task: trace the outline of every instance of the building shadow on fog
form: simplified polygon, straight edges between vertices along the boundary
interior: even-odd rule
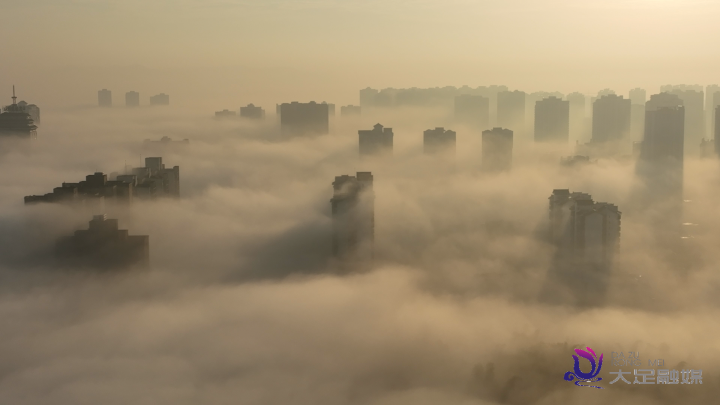
[[[229,281],[241,281],[281,279],[296,275],[316,275],[328,272],[328,266],[332,255],[330,242],[331,226],[329,222],[313,222],[299,225],[273,238],[258,242],[253,246],[247,246],[249,260],[237,271],[228,276]]]

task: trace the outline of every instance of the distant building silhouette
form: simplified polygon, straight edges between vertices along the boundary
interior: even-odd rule
[[[525,132],[526,100],[526,92],[515,90],[517,91],[502,91],[497,94],[497,123],[498,127],[509,128],[519,133]]]
[[[718,105],[720,105],[720,86],[716,85],[709,85],[706,87],[705,98],[706,124],[706,129],[707,137],[711,139],[714,137],[715,129],[715,110]]]
[[[126,107],[138,107],[140,104],[140,94],[134,91],[130,91],[125,94],[125,99]]]
[[[103,90],[98,91],[98,106],[103,107],[112,107],[112,93],[111,91],[106,89],[101,89]]]
[[[716,107],[715,108],[715,118],[714,135],[715,147],[716,155],[717,153],[720,157],[720,105]]]
[[[76,267],[88,267],[102,269],[121,268],[133,266],[144,267],[149,264],[149,235],[128,235],[128,230],[119,230],[118,219],[108,219],[104,215],[95,215],[89,223],[89,230],[77,230],[73,236],[61,237],[56,243],[56,257],[62,265]]]
[[[570,138],[576,141],[586,141],[589,135],[588,132],[588,117],[586,113],[586,96],[578,92],[574,92],[567,95],[566,98],[569,104],[569,126]]]
[[[27,111],[27,105],[23,106],[18,105],[16,101],[15,90],[13,85],[12,105],[2,107],[2,113],[0,113],[0,138],[11,137],[16,138],[37,139],[37,128],[31,116]],[[39,117],[39,108],[37,113]]]
[[[175,141],[171,138],[164,136],[158,141],[147,139],[143,142],[145,146],[170,146],[170,145],[174,146],[176,145],[185,146],[189,145],[189,139],[186,139]]]
[[[358,172],[356,176],[337,176],[332,184],[334,192],[331,200],[333,228],[332,248],[334,256],[342,259],[369,260],[373,259],[374,229],[374,206],[373,175],[369,172]]]
[[[368,88],[360,90],[359,95],[360,102],[360,106],[366,108],[373,108],[376,104],[376,98],[379,92],[378,90],[374,89],[368,87]]]
[[[601,304],[605,295],[615,255],[619,247],[621,223],[621,214],[616,205],[600,202],[594,202],[589,194],[574,192],[564,189],[555,189],[549,199],[550,239],[556,251],[545,294],[547,299],[584,306]]]
[[[288,103],[284,103],[279,106],[282,133],[288,135],[323,135],[329,133],[329,112],[327,104],[318,104],[312,101],[309,103],[300,103],[296,102]]]
[[[485,130],[482,134],[482,169],[489,172],[502,171],[510,171],[512,164],[513,138],[513,131],[497,127],[490,130]]]
[[[569,139],[569,102],[553,96],[537,101],[535,108],[535,128],[534,137],[536,142],[557,142],[568,143]]]
[[[629,97],[630,99],[632,104],[639,104],[644,106],[646,102],[646,90],[645,90],[641,88],[634,88],[629,91]]]
[[[424,131],[423,135],[424,147],[424,153],[427,155],[450,155],[454,156],[456,151],[456,132],[450,130],[446,130],[441,127],[437,127],[437,128]]]
[[[677,85],[671,86],[662,86],[662,91],[677,95],[683,102],[685,110],[685,125],[684,132],[685,143],[684,145],[685,153],[697,154],[701,139],[705,137],[705,125],[704,98],[703,87],[698,85]]]
[[[237,112],[226,109],[223,109],[225,110],[215,112],[215,119],[221,120],[228,119],[233,119],[237,118]]]
[[[358,130],[359,140],[359,151],[360,157],[374,156],[391,155],[393,151],[393,136],[394,136],[392,128],[385,128],[379,123],[374,126],[372,130]]]
[[[630,144],[629,137],[631,121],[631,100],[614,94],[608,94],[597,99],[593,104],[592,139],[593,149],[600,154],[615,154],[619,152],[627,145],[628,151]]]
[[[630,133],[632,141],[638,141],[642,140],[644,132],[645,114],[646,92],[644,89],[639,88],[630,89],[629,95],[631,102],[631,126]]]
[[[362,108],[391,107],[447,107],[452,108],[455,96],[466,95],[482,96],[488,98],[489,102],[489,113],[492,114],[496,109],[496,94],[502,91],[507,91],[507,86],[481,86],[476,88],[472,88],[465,86],[459,88],[448,86],[422,89],[422,88],[399,89],[389,88],[378,90],[367,88],[360,91],[360,104]]]
[[[89,208],[102,209],[105,207],[105,200],[111,200],[117,203],[130,203],[133,198],[133,185],[119,181],[109,181],[106,174],[99,172],[86,176],[86,179],[77,183],[69,183],[63,182],[61,186],[54,188],[52,193],[41,195],[33,195],[24,197],[25,204],[29,204],[42,202],[49,203],[80,203]]]
[[[139,198],[152,199],[159,197],[169,197],[180,198],[180,182],[179,165],[172,168],[166,168],[162,161],[162,157],[147,157],[145,160],[145,167],[133,168],[131,174],[117,175],[116,180],[125,183],[131,184],[134,190],[134,194]]]
[[[456,122],[477,130],[482,130],[489,127],[490,105],[490,100],[485,96],[464,94],[454,97],[454,107]]]
[[[163,93],[150,97],[150,105],[169,105],[169,95],[167,95]]]
[[[349,105],[347,106],[341,106],[341,116],[345,117],[354,116],[360,116],[361,114],[361,107],[359,106]]]
[[[261,120],[265,118],[265,113],[264,109],[260,107],[253,104],[249,104],[246,106],[240,108],[240,117],[244,118]]]
[[[108,176],[100,171],[86,177],[85,181],[75,183],[62,183],[61,187],[54,188],[52,193],[41,195],[31,195],[24,198],[25,204],[44,202],[51,203],[79,203],[92,208],[105,207],[105,201],[110,200],[116,203],[130,203],[136,198],[153,198],[162,196],[179,197],[180,192],[179,183],[179,167],[175,166],[171,169],[166,169],[160,157],[150,157],[145,159],[146,167],[132,169],[132,174],[117,175],[115,180],[108,180]]]

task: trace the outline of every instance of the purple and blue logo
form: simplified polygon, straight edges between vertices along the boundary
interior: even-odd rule
[[[578,356],[572,355],[574,359],[574,372],[569,371],[565,373],[564,378],[567,381],[572,381],[576,378],[578,379],[575,383],[575,385],[583,387],[591,387],[601,389],[604,387],[580,384],[583,383],[589,383],[601,381],[603,379],[597,376],[600,372],[602,366],[603,354],[600,354],[599,359],[595,353],[590,347],[586,347],[587,351],[579,349],[575,349],[576,354],[586,359],[591,363],[591,369],[589,373],[584,373],[580,368],[580,362]]]

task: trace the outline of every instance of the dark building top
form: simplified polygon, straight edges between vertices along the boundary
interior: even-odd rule
[[[17,98],[15,95],[14,85],[13,88],[13,102],[11,105],[3,107],[2,112],[0,115],[0,137],[7,136],[34,139],[37,137],[36,126],[32,118],[26,109],[16,103]]]
[[[74,236],[62,237],[57,240],[55,250],[56,256],[63,265],[76,267],[109,268],[120,268],[132,266],[147,266],[149,262],[149,235],[129,235],[127,230],[119,230],[118,219],[108,219],[104,215],[95,215],[89,223],[89,229],[75,231]]]
[[[392,128],[384,128],[381,124],[377,123],[372,130],[359,130],[359,152],[360,156],[366,156],[387,154],[391,154],[393,149],[393,136],[394,136]]]
[[[261,119],[265,118],[265,113],[264,109],[253,104],[249,104],[246,106],[240,108],[240,116],[244,118],[257,119]]]
[[[329,111],[328,104],[319,104],[312,101],[308,103],[291,102],[293,103],[284,103],[279,106],[281,125],[282,132],[287,135],[323,135],[329,133]]]
[[[169,105],[169,95],[167,95],[163,93],[150,97],[150,105]]]
[[[437,127],[437,128],[424,131],[423,135],[424,147],[424,153],[427,154],[446,153],[455,152],[456,142],[456,132],[451,130],[446,130],[441,127]]]

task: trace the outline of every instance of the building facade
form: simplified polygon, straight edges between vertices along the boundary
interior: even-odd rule
[[[536,102],[535,106],[534,135],[535,142],[546,142],[569,143],[569,102],[554,96],[552,96]]]
[[[165,105],[165,106],[169,105],[169,95],[167,95],[163,93],[150,97],[150,105]]]
[[[140,94],[134,91],[130,91],[125,94],[125,101],[126,107],[139,107],[140,103]]]
[[[37,126],[34,122],[31,115],[28,113],[27,104],[23,106],[18,105],[14,87],[13,88],[12,104],[4,107],[0,113],[0,138],[10,137],[8,138],[37,139]],[[39,119],[39,108],[37,114]]]
[[[112,107],[112,93],[111,91],[106,89],[101,89],[103,90],[98,91],[98,106],[103,107]]]
[[[283,134],[288,135],[324,135],[329,133],[329,112],[327,104],[319,104],[312,101],[309,103],[302,103],[296,102],[288,103],[284,103],[279,106],[281,129]]]
[[[358,130],[359,142],[359,153],[360,157],[383,156],[392,155],[393,149],[393,138],[394,136],[392,128],[385,128],[379,123],[374,126],[372,130]]]

